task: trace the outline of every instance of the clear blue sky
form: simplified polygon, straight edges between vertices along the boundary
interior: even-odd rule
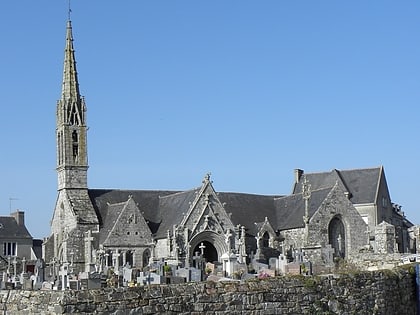
[[[420,2],[375,0],[324,1],[234,1],[218,0],[208,1],[72,0],[72,20],[81,93],[87,98],[89,131],[89,184],[91,188],[167,189],[182,190],[199,186],[205,173],[211,172],[216,190],[269,194],[288,194],[291,190],[294,168],[301,168],[309,172],[384,166],[393,202],[401,204],[409,219],[420,224],[418,196],[420,150],[419,146],[420,126]],[[34,237],[42,238],[50,234],[49,224],[55,203],[57,184],[55,168],[55,119],[56,101],[60,98],[68,2],[64,0],[16,0],[0,2],[0,77],[1,95],[0,214],[7,215],[10,208],[25,210],[27,226]]]

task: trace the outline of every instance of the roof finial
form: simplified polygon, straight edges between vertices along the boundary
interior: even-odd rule
[[[71,0],[68,0],[68,19],[70,22],[71,18],[71,11],[72,13],[71,6]]]

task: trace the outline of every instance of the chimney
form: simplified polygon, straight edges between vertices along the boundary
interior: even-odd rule
[[[16,212],[12,213],[11,214],[11,215],[16,221],[19,226],[24,226],[25,222],[24,224],[24,211],[16,210]]]
[[[294,170],[295,176],[295,183],[297,184],[300,180],[301,176],[304,174],[304,170],[300,169],[296,169]]]

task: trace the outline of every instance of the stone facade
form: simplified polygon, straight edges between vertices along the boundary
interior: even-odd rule
[[[236,314],[251,315],[274,314],[356,314],[361,315],[384,314],[416,314],[416,300],[415,275],[404,270],[396,271],[333,275],[318,277],[282,277],[240,282],[207,282],[172,285],[153,285],[144,287],[125,289],[112,289],[81,291],[0,291],[1,301],[0,308],[4,313],[17,315],[30,314],[50,315],[57,314],[194,314]]]
[[[109,267],[117,271],[127,264],[138,269],[149,268],[152,264],[164,261],[178,267],[187,267],[199,261],[224,264],[223,257],[236,257],[238,264],[258,262],[266,265],[269,259],[290,252],[294,255],[306,255],[315,264],[331,264],[334,258],[346,259],[366,248],[393,250],[388,246],[376,245],[377,241],[382,242],[384,237],[375,227],[384,220],[395,227],[394,234],[388,233],[385,238],[397,240],[394,248],[400,251],[411,251],[408,229],[412,224],[391,203],[383,168],[377,168],[308,174],[298,169],[292,193],[286,196],[257,195],[242,193],[216,192],[209,174],[205,175],[200,186],[186,191],[109,190],[91,189],[87,186],[88,152],[86,112],[87,108],[84,99],[80,94],[73,44],[72,26],[69,20],[67,24],[62,93],[57,105],[57,124],[56,128],[57,156],[58,195],[51,226],[51,234],[44,244],[46,262],[51,265],[70,263],[74,273]]]

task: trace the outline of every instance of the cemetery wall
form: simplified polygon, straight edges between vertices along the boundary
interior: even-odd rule
[[[96,314],[208,314],[310,314],[416,314],[416,294],[414,273],[403,269],[391,271],[379,271],[348,274],[307,277],[299,276],[291,276],[251,280],[239,282],[205,282],[164,285],[155,285],[133,288],[108,288],[99,290],[71,291],[24,291],[4,290],[0,291],[1,304],[0,308],[3,314],[39,314],[47,315],[68,313]]]

